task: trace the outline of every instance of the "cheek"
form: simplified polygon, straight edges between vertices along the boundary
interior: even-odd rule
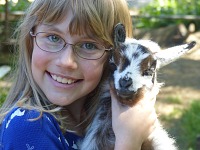
[[[105,59],[104,61],[100,60],[98,61],[87,61],[87,63],[85,62],[82,69],[84,69],[84,71],[82,71],[84,75],[84,79],[88,81],[88,83],[90,83],[94,85],[96,87],[101,79],[104,69],[104,67]]]
[[[85,79],[93,81],[91,80],[100,80],[101,77],[103,72],[103,66],[104,66],[102,62],[102,64],[98,63],[94,63],[96,62],[92,63],[89,63],[91,64],[86,63],[84,68],[85,68],[84,74],[85,78]]]
[[[31,66],[33,77],[36,81],[37,83],[39,79],[40,81],[41,79],[41,75],[43,74],[46,69],[46,68],[49,61],[47,56],[46,58],[46,53],[36,48],[33,49],[32,58]]]
[[[38,51],[40,50],[34,49],[32,55],[32,66],[36,66],[37,67],[41,66],[44,62],[44,58],[45,58],[42,53],[43,52]]]

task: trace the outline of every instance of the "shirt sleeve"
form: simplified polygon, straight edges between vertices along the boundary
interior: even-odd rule
[[[40,112],[33,110],[26,110],[19,108],[17,108],[5,118],[1,127],[0,132],[0,150],[54,150],[68,150],[68,148],[66,140],[62,134],[59,127],[57,122],[56,121],[53,117],[53,116],[43,113],[41,117],[37,118],[40,116]],[[35,120],[30,120],[30,119],[34,119]]]

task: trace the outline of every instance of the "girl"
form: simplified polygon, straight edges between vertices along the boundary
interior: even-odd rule
[[[0,125],[0,149],[7,150],[34,150],[32,149],[42,150],[46,149],[51,150],[78,149],[77,141],[84,137],[85,130],[91,122],[95,113],[98,102],[101,98],[102,86],[107,79],[109,70],[108,67],[108,56],[113,47],[112,33],[115,25],[120,22],[125,25],[127,32],[127,36],[132,37],[132,25],[128,9],[125,0],[35,0],[30,6],[27,11],[24,19],[17,30],[18,34],[18,43],[17,43],[19,54],[18,69],[13,73],[15,80],[6,100],[1,109]],[[112,104],[112,120],[113,128],[116,138],[115,149],[124,150],[135,150],[140,149],[143,142],[148,136],[154,128],[155,117],[153,91],[132,108],[127,108],[118,104],[111,90]]]

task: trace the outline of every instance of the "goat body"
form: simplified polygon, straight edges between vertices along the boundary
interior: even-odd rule
[[[156,86],[159,88],[159,84],[156,80],[156,73],[158,69],[172,62],[177,59],[184,54],[196,44],[193,42],[170,48],[165,50],[161,50],[157,43],[147,40],[126,39],[121,38],[119,34],[125,35],[125,31],[119,30],[115,32],[117,36],[116,43],[116,47],[111,57],[110,62],[112,72],[110,84],[106,83],[103,89],[104,91],[101,99],[95,116],[93,121],[88,129],[85,137],[81,143],[80,148],[82,150],[113,150],[115,143],[115,138],[114,133],[112,129],[111,106],[111,99],[109,91],[110,85],[114,89],[119,101],[125,105],[132,106],[144,96],[145,91],[150,90]],[[146,142],[144,142],[141,149],[144,150],[176,150],[175,142],[173,138],[171,138],[158,121],[155,129],[151,134]]]

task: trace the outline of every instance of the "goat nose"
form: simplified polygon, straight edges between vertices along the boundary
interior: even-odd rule
[[[120,78],[119,83],[121,88],[127,88],[131,86],[132,84],[132,79],[130,78],[124,79],[126,78]]]

